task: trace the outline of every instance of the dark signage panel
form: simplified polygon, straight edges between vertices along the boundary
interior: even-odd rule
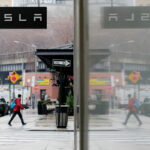
[[[137,7],[104,7],[102,10],[103,15],[102,22],[102,27],[105,28],[150,28],[150,7],[148,6],[141,6]]]
[[[0,7],[0,29],[46,29],[47,27],[47,8],[45,7]]]
[[[37,49],[36,54],[46,65],[52,72],[53,69],[53,71],[55,70],[57,72],[62,72],[68,75],[73,75],[73,57],[74,53],[73,52],[73,48],[68,49],[64,48],[66,49],[60,49],[56,48],[58,49]]]

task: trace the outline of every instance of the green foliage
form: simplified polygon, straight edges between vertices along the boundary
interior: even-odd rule
[[[103,102],[104,101],[94,100],[89,100],[89,104],[101,105]]]
[[[74,104],[73,100],[73,96],[70,90],[69,92],[66,99],[66,104],[71,108],[73,108],[73,102]]]
[[[51,103],[51,99],[46,99],[48,100],[41,100],[38,102],[44,105],[45,104]]]

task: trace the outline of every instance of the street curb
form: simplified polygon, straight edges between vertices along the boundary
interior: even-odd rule
[[[49,131],[54,132],[58,131],[59,132],[74,132],[74,130],[59,130],[55,129],[57,130],[53,129],[48,129],[50,130],[46,129],[45,130],[43,129],[39,130],[41,129],[30,129],[25,131]]]
[[[67,130],[59,129],[61,130],[57,129],[26,129],[26,131],[50,131],[54,132],[52,131],[59,132],[74,132],[74,130]],[[95,131],[93,132],[104,131],[121,131],[121,129],[99,129],[95,130],[88,130],[89,132],[92,131],[92,132]],[[78,129],[77,131],[79,131]]]

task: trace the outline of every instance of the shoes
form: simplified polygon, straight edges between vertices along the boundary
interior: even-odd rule
[[[28,123],[22,123],[22,125],[26,125]]]
[[[8,123],[9,126],[12,126],[11,123]]]

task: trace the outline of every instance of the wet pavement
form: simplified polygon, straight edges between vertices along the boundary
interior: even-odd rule
[[[23,111],[22,112],[24,119],[24,121],[28,124],[24,126],[23,127],[18,116],[13,120],[12,125],[11,127],[7,124],[10,118],[10,115],[5,116],[0,118],[0,150],[14,150],[18,149],[25,150],[29,150],[33,149],[40,150],[48,150],[52,149],[57,150],[73,150],[74,136],[73,130],[72,132],[62,132],[54,130],[55,128],[56,130],[55,120],[55,116],[54,114],[44,115],[39,115],[37,114],[37,110],[28,109]],[[67,146],[66,148],[66,144],[67,142]],[[34,129],[33,131],[31,130]]]
[[[73,116],[69,116],[68,119],[68,123],[66,128],[57,128],[56,125],[56,120],[55,113],[53,113],[46,115],[38,115],[37,110],[35,109],[26,109],[28,110],[23,110],[22,112],[25,122],[27,122],[27,125],[23,126],[24,130],[33,131],[69,131],[73,132],[74,130],[74,118]],[[127,126],[122,125],[126,116],[126,112],[121,110],[116,111],[118,112],[112,112],[108,115],[90,115],[89,118],[89,130],[93,131],[110,130],[124,130],[131,127],[135,128],[135,127],[139,128],[136,120],[132,115],[129,121]],[[9,114],[8,116],[0,117],[0,129],[8,129],[11,127],[7,125],[7,123],[10,118]],[[143,125],[139,127],[145,129],[150,129],[150,125],[149,127],[150,121],[150,117],[144,116],[140,116],[140,117],[143,122]],[[17,128],[20,126],[22,126],[20,122],[20,120],[17,115],[17,117],[13,120],[12,125],[11,129],[12,128]]]
[[[72,131],[73,133],[74,129],[74,118],[73,116],[69,116],[68,119],[68,123],[66,128],[57,128],[56,125],[56,119],[55,114],[49,114],[47,115],[40,115],[36,116],[36,120],[34,122],[30,123],[26,126],[26,130],[38,131],[42,130],[43,131],[61,131],[59,130],[64,131]]]
[[[35,150],[52,150],[50,149],[59,150],[73,150],[74,144],[74,118],[71,116],[69,116],[67,128],[56,128],[56,119],[54,113],[46,115],[38,115],[36,110],[29,109],[23,111],[24,120],[28,125],[22,126],[19,118],[17,116],[12,123],[11,127],[7,124],[10,117],[9,115],[0,118],[0,150],[14,150],[18,149],[25,150],[37,149]],[[139,116],[143,122],[143,126],[138,126],[138,124],[134,117],[131,117],[129,121],[127,126],[121,125],[124,120],[127,112],[122,110],[116,110],[118,111],[113,111],[108,115],[90,115],[89,124],[89,140],[90,138],[89,146],[91,150],[111,150],[116,149],[125,150],[125,146],[127,150],[132,150],[135,148],[138,150],[145,149],[143,150],[148,150],[150,145],[150,118],[145,116]]]

